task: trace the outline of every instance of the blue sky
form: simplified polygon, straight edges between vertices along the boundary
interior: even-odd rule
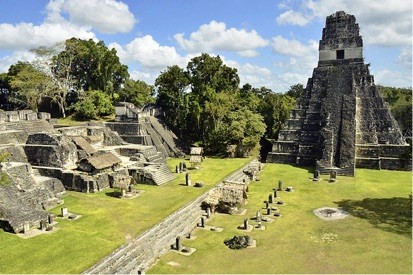
[[[116,48],[122,63],[128,65],[131,77],[152,84],[161,71],[172,65],[184,67],[191,58],[205,52],[211,55],[219,55],[227,65],[238,69],[242,84],[249,83],[255,87],[265,86],[276,92],[286,92],[291,85],[301,83],[305,85],[318,61],[318,44],[325,21],[325,17],[339,10],[355,15],[363,37],[365,63],[371,63],[370,69],[375,78],[376,84],[400,87],[412,87],[412,2],[408,0],[280,0],[224,0],[91,0],[1,0],[2,12],[0,20],[0,72],[7,72],[9,66],[19,60],[28,61],[34,59],[27,49],[52,44],[73,37],[88,39],[103,40],[107,46]]]

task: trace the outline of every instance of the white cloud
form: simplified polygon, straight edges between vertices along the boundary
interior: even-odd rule
[[[403,48],[400,53],[397,60],[399,65],[411,71],[412,69],[412,48],[411,46],[409,47]]]
[[[403,71],[398,71],[385,69],[375,72],[374,73],[375,81],[376,85],[380,85],[396,87],[410,87],[412,86],[411,79],[411,70],[410,72],[410,76],[405,73],[407,72]]]
[[[17,63],[19,61],[26,62],[30,62],[34,60],[35,56],[34,54],[27,51],[16,51],[11,55],[0,58],[0,73],[7,72],[10,66]]]
[[[140,80],[150,85],[153,85],[157,76],[158,75],[153,74],[153,73],[141,71],[135,70],[134,70],[130,72],[130,78],[134,80]]]
[[[291,40],[284,38],[281,36],[277,36],[273,38],[272,39],[272,46],[275,51],[284,55],[291,56],[299,57],[310,56],[317,56],[318,50],[318,44],[315,40],[310,40],[308,45],[303,45],[300,41],[296,40]]]
[[[90,26],[102,33],[108,33],[127,32],[131,31],[136,21],[133,14],[129,10],[128,6],[122,2],[113,0],[67,0],[63,1],[59,0],[56,5],[60,5],[61,12],[65,12],[69,15],[70,21],[77,25],[86,26]]]
[[[259,55],[259,53],[255,50],[246,50],[242,51],[239,51],[238,54],[243,57],[255,57]]]
[[[311,17],[306,16],[301,13],[290,10],[288,10],[276,18],[276,22],[279,24],[290,24],[294,25],[303,26],[307,24],[311,21]]]
[[[20,50],[33,48],[45,45],[49,46],[57,42],[60,42],[72,37],[83,39],[97,39],[92,29],[105,33],[126,32],[132,29],[136,21],[132,13],[128,10],[128,6],[121,2],[113,0],[90,0],[86,1],[80,0],[50,0],[45,9],[46,13],[45,20],[39,25],[24,22],[15,24],[0,23],[0,49]],[[69,19],[64,18],[68,15]]]
[[[251,51],[257,48],[266,46],[269,43],[259,35],[255,30],[249,31],[243,29],[227,28],[225,23],[221,22],[212,21],[208,24],[202,25],[197,31],[190,34],[189,39],[184,38],[185,33],[179,33],[174,35],[174,38],[183,49],[190,52],[210,52],[222,50],[239,52],[245,56],[249,54],[250,56],[254,56],[257,54]]]
[[[305,19],[309,20],[312,19],[324,20],[326,16],[330,15],[337,11],[342,10],[355,16],[361,28],[361,34],[365,43],[389,46],[412,45],[412,6],[411,1],[401,0],[362,1],[358,0],[338,0],[334,1],[328,0],[302,0],[301,11],[296,11],[291,9],[285,12],[275,20],[279,23],[300,25],[300,23],[304,25]]]
[[[127,64],[133,62],[137,62],[141,65],[147,68],[155,69],[159,69],[164,68],[168,66],[177,65],[182,67],[186,66],[187,63],[192,56],[182,56],[178,53],[174,47],[164,46],[160,45],[157,41],[155,41],[151,35],[145,35],[144,37],[136,38],[129,43],[123,47],[115,43],[109,44],[109,47],[114,47],[117,51],[120,58],[122,62]]]
[[[10,24],[0,24],[0,37],[3,37],[0,41],[0,49],[28,49],[44,45],[48,46],[72,37],[77,37],[83,39],[95,38],[95,35],[86,28],[76,26],[66,22],[52,24],[50,23],[44,23],[40,25],[36,26],[31,23],[22,23],[14,25]]]
[[[285,91],[283,82],[279,80],[283,80],[278,76],[272,73],[271,70],[265,67],[261,67],[250,63],[239,64],[237,61],[226,59],[225,56],[220,55],[220,57],[223,61],[224,64],[230,67],[238,69],[236,70],[240,78],[240,84],[241,86],[248,83],[252,86],[257,88],[261,87],[265,87],[270,89],[275,92]]]

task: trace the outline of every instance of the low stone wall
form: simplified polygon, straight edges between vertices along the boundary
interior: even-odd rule
[[[84,274],[100,274],[104,273],[115,274],[134,274],[143,272],[161,255],[169,251],[172,244],[174,244],[177,237],[183,237],[194,229],[200,221],[203,212],[201,207],[202,203],[214,189],[208,191],[177,211],[170,215],[162,221],[142,234],[132,241],[124,245],[84,272]],[[237,176],[241,172],[245,170],[248,166],[248,165],[230,175],[227,179],[231,179]]]
[[[97,264],[84,272],[86,274],[100,274],[104,273],[113,274],[131,274],[143,271],[150,267],[151,263],[155,261],[156,257],[169,251],[171,246],[175,241],[178,236],[183,237],[193,229],[199,221],[202,214],[201,204],[209,193],[206,193],[179,210],[175,212],[159,223],[142,234],[136,239],[129,243],[122,246]]]

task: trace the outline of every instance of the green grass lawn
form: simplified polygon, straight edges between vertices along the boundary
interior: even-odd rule
[[[192,183],[200,179],[206,185],[202,188],[188,187],[184,186],[185,180],[185,174],[179,174],[177,179],[161,186],[144,185],[140,184],[137,188],[143,191],[140,197],[133,199],[121,199],[112,197],[113,189],[94,194],[88,194],[76,192],[68,192],[68,196],[64,198],[65,204],[52,210],[56,214],[60,214],[60,207],[68,207],[69,212],[76,213],[82,215],[80,219],[72,221],[58,219],[57,230],[50,234],[45,234],[24,240],[13,234],[0,231],[0,241],[2,249],[0,260],[0,273],[81,273],[121,245],[159,222],[167,216],[180,208],[196,197],[202,194],[233,172],[247,163],[250,159],[216,159],[208,158],[203,162],[200,170],[190,170]],[[183,159],[170,159],[167,164],[173,169]]]
[[[251,273],[380,273],[412,273],[412,210],[411,195],[412,189],[411,172],[384,171],[357,169],[355,177],[338,177],[338,183],[328,183],[328,176],[323,176],[323,181],[316,183],[309,180],[312,175],[307,169],[277,164],[266,164],[261,175],[261,181],[250,183],[248,197],[247,212],[244,216],[234,215],[215,214],[206,224],[225,228],[221,233],[197,229],[192,234],[198,237],[194,240],[185,240],[183,244],[197,249],[190,257],[172,252],[165,254],[148,273],[230,273],[234,274]],[[278,180],[282,180],[285,186],[294,186],[295,192],[281,192],[280,197],[286,204],[278,207],[284,216],[267,225],[264,231],[254,230],[247,234],[236,227],[242,224],[245,217],[253,217],[260,208],[263,214],[264,201],[278,184]],[[324,206],[341,207],[352,214],[345,219],[328,221],[322,220],[313,214],[313,210]],[[257,240],[257,247],[238,250],[231,250],[224,245],[223,241],[236,235],[249,235]]]

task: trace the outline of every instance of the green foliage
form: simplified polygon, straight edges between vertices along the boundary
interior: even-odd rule
[[[42,97],[47,95],[53,87],[53,84],[48,76],[41,72],[35,69],[30,63],[24,62],[19,61],[17,64],[10,66],[8,74],[8,82],[10,86],[11,91],[14,96],[12,100],[17,103],[18,102],[23,103],[25,107],[33,110],[37,110],[40,103]]]
[[[412,88],[398,88],[392,87],[378,86],[379,90],[381,94],[385,100],[389,105],[392,113],[394,117],[397,121],[401,129],[404,133],[411,132],[412,126]]]
[[[107,116],[113,114],[115,109],[113,105],[109,96],[101,91],[97,90],[95,91],[91,91],[87,93],[86,97],[71,106],[71,108],[75,113],[78,119],[95,119],[100,117]]]
[[[103,41],[96,42],[91,39],[85,40],[74,38],[72,38],[65,41],[65,49],[54,58],[54,63],[57,68],[65,68],[70,71],[70,73],[75,81],[74,85],[75,90],[100,90],[110,95],[120,90],[123,83],[129,78],[128,67],[120,63],[119,58],[115,49],[108,49]]]
[[[6,173],[2,171],[0,171],[0,186],[10,185],[9,184],[11,183],[10,179]],[[0,165],[2,165],[2,163],[6,162],[10,156],[10,153],[6,151],[0,153]]]
[[[212,57],[207,54],[192,58],[185,70],[176,66],[169,67],[156,79],[155,84],[157,95],[156,103],[161,107],[166,120],[173,130],[191,143],[198,142],[204,147],[207,153],[216,154],[225,154],[227,145],[234,143],[244,147],[247,156],[250,150],[258,144],[257,135],[262,134],[262,117],[256,113],[260,99],[257,92],[248,84],[241,92],[239,88],[239,77],[235,68],[231,68],[225,65],[219,56]],[[248,115],[243,117],[240,113]],[[240,120],[235,122],[235,117]],[[249,134],[253,135],[247,138]]]
[[[154,103],[153,90],[153,86],[147,84],[143,81],[137,80],[138,81],[128,79],[125,84],[123,88],[119,91],[118,98],[119,100],[133,103],[136,107],[142,107],[148,103]]]
[[[10,156],[10,153],[6,151],[2,152],[0,152],[0,163],[6,162]]]
[[[296,99],[286,94],[268,93],[263,96],[263,98],[259,107],[260,114],[264,117],[264,121],[267,126],[265,136],[270,139],[274,139],[278,137],[278,134],[282,127],[283,127],[286,120],[289,116],[290,111],[294,108]]]
[[[186,94],[190,83],[187,73],[182,69],[177,66],[171,66],[161,73],[155,81],[155,85],[157,94],[156,103],[162,110],[164,112],[167,123],[178,133],[182,134],[187,128],[185,122],[189,111],[190,99],[190,95]],[[195,107],[193,111],[197,111]]]
[[[9,176],[8,177],[7,173],[3,172],[0,172],[0,186],[7,186],[11,184],[11,182]]]
[[[303,92],[304,90],[303,84],[298,83],[298,84],[290,86],[290,89],[286,92],[286,96],[287,95],[293,98],[298,99]]]

